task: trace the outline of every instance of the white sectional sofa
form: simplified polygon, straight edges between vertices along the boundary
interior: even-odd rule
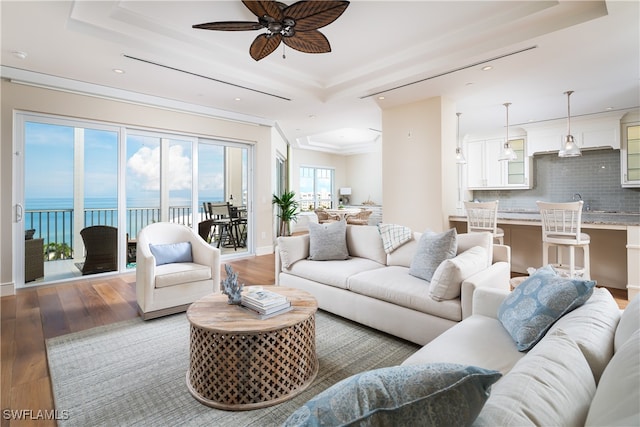
[[[510,250],[508,246],[494,245],[490,233],[458,234],[457,239],[457,256],[477,246],[484,248],[486,256],[483,268],[468,277],[452,277],[452,285],[459,290],[459,297],[438,301],[432,298],[429,293],[430,283],[409,274],[409,268],[416,252],[422,233],[414,232],[411,240],[387,254],[377,226],[346,226],[346,240],[349,258],[342,260],[314,261],[308,259],[310,238],[309,234],[278,238],[276,252],[276,284],[301,289],[311,293],[317,300],[320,308],[346,318],[422,345],[429,342],[471,314],[473,292],[479,288],[509,289],[510,272]]]
[[[492,386],[490,395],[473,426],[522,426],[527,425],[556,426],[625,426],[640,425],[640,297],[636,297],[622,314],[608,290],[598,287],[586,303],[560,318],[534,347],[526,352],[517,351],[515,342],[498,319],[497,313],[502,301],[509,295],[508,291],[493,289],[478,289],[473,296],[473,311],[472,315],[440,335],[406,360],[403,365],[421,365],[443,362],[474,366],[499,371],[504,375]]]

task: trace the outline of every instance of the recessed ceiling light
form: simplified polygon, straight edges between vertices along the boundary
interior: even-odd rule
[[[120,69],[116,69],[118,68],[112,70],[112,71],[117,74],[124,74],[125,72],[124,70]]]
[[[607,107],[606,110],[608,111],[613,110],[613,107]]]
[[[480,69],[483,71],[487,71],[492,69],[493,67],[489,65],[485,66]]]
[[[464,85],[466,86],[470,86],[474,84],[473,82],[468,82]]]
[[[12,51],[13,56],[19,59],[26,59],[27,55],[27,53],[26,52],[18,51]]]
[[[236,96],[235,101],[239,101],[242,99],[238,97],[237,98]]]
[[[383,100],[386,98],[383,96],[379,96],[378,98],[379,100]]]

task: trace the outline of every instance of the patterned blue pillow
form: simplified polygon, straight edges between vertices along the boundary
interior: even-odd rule
[[[192,256],[191,242],[179,242],[181,243],[161,244],[155,245],[150,243],[149,248],[155,259],[157,266],[170,263],[191,262],[193,261]]]
[[[418,247],[410,265],[409,274],[427,281],[431,281],[434,273],[440,264],[447,259],[455,258],[457,251],[457,230],[454,228],[442,233],[437,233],[429,231],[425,231],[418,242]]]
[[[551,326],[564,315],[585,303],[592,295],[596,282],[591,280],[573,279],[558,276],[551,266],[547,266],[538,270],[515,289],[503,302],[498,310],[498,318],[514,340],[519,351],[526,351],[532,348],[546,333]]]
[[[433,425],[470,425],[480,412],[490,393],[490,386],[501,377],[501,373],[477,367],[440,363],[436,364],[397,366],[378,369],[357,374],[341,381],[314,397],[292,414],[284,423],[282,427],[301,426],[387,425],[404,426]]]

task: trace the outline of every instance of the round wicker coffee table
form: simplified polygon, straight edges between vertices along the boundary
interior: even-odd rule
[[[315,298],[308,293],[300,290],[270,285],[268,289],[286,296],[291,302],[293,310],[263,320],[239,306],[227,304],[227,295],[213,294],[202,298],[191,305],[187,311],[187,317],[191,325],[190,340],[190,365],[185,378],[189,391],[201,403],[215,408],[229,410],[249,410],[278,404],[295,396],[307,388],[313,381],[318,371],[315,336],[315,314],[318,306]]]

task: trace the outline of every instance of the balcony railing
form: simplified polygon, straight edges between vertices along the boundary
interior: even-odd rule
[[[25,210],[25,229],[35,229],[34,238],[44,238],[45,252],[51,243],[59,247],[69,247],[69,253],[73,255],[74,243],[74,209],[53,209],[49,210]],[[135,239],[139,230],[148,224],[160,221],[160,208],[128,208],[126,213],[127,223],[127,239]],[[98,209],[84,209],[84,227],[96,225],[104,225],[118,227],[118,217],[116,208],[102,208]],[[186,206],[169,207],[169,221],[191,226],[191,206]],[[204,219],[204,213],[200,207],[199,212],[199,220]]]

